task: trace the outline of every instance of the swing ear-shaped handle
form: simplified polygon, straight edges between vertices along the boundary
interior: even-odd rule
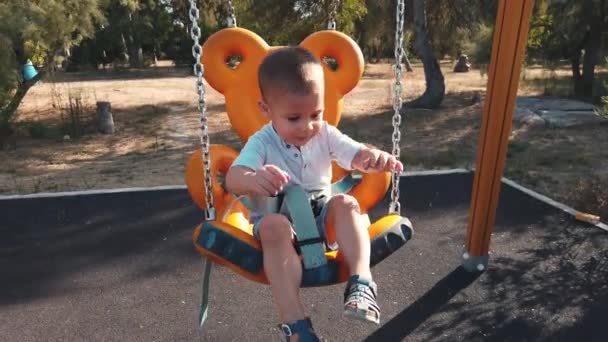
[[[355,41],[347,35],[341,32],[329,30],[312,33],[299,45],[312,52],[315,56],[321,60],[326,57],[330,57],[336,60],[337,69],[333,70],[327,65],[323,63],[325,74],[326,82],[334,86],[341,96],[345,95],[357,85],[364,71],[364,60],[363,55],[359,47]]]
[[[234,198],[232,194],[225,192],[223,187],[218,178],[219,175],[225,175],[235,159],[238,155],[237,151],[225,145],[210,144],[210,148],[211,168],[210,172],[212,183],[212,192],[214,199],[214,206],[216,209],[216,217],[221,217],[226,207]],[[187,188],[194,202],[202,209],[206,209],[207,204],[204,185],[205,171],[203,170],[202,151],[199,149],[191,155],[187,163],[185,173]]]
[[[255,86],[257,89],[257,75],[258,67],[269,50],[269,46],[263,39],[253,32],[240,28],[228,28],[219,31],[209,37],[203,45],[203,51],[202,62],[205,68],[205,78],[212,87],[223,94],[244,80],[251,80],[255,82]],[[233,55],[240,55],[242,59],[238,66],[234,69],[227,65],[227,60]]]
[[[270,49],[267,43],[255,33],[241,28],[228,28],[217,32],[207,39],[203,47],[203,63],[205,67],[205,77],[210,85],[226,97],[226,110],[233,128],[243,141],[247,141],[249,137],[262,127],[268,120],[259,110],[257,103],[262,96],[258,85],[258,68]],[[242,61],[233,69],[226,64],[228,58],[234,55],[240,55]]]
[[[332,125],[337,127],[343,107],[343,96],[352,90],[358,83],[364,71],[364,59],[361,50],[354,40],[345,34],[337,31],[328,30],[314,33],[307,37],[300,45],[308,50],[319,59],[323,61],[324,58],[329,57],[334,59],[337,65],[335,70],[329,67],[326,63],[322,63],[324,69],[325,85],[325,108],[324,119]]]

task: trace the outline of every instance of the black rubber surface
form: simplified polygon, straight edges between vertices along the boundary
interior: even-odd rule
[[[0,341],[228,341],[235,340],[278,341],[277,318],[268,288],[246,280],[223,268],[215,268],[212,274],[210,317],[204,333],[199,336],[195,327],[198,315],[200,260],[191,244],[191,232],[202,216],[193,206],[185,190],[166,190],[37,199],[0,200]],[[303,297],[316,329],[326,341],[538,341],[608,341],[608,233],[576,223],[558,211],[507,186],[503,187],[496,230],[493,238],[489,270],[480,275],[470,275],[459,267],[468,216],[468,201],[472,178],[470,174],[451,175],[404,177],[401,183],[405,209],[415,228],[414,240],[372,269],[379,287],[379,303],[382,309],[382,326],[376,327],[341,319],[343,285],[302,290]]]

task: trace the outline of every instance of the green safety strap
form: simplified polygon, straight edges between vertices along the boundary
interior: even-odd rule
[[[212,267],[212,262],[203,256],[203,275],[201,283],[201,300],[199,316],[198,325],[199,329],[202,333],[203,326],[205,322],[208,317],[208,305],[210,280],[210,276]]]
[[[284,193],[284,199],[290,214],[298,243],[302,253],[304,268],[309,269],[316,268],[325,265],[327,262],[325,255],[324,241],[320,236],[308,197],[306,192],[301,186],[295,185],[290,185],[285,188]]]
[[[361,182],[361,176],[356,177],[351,173],[350,173],[338,181],[332,184],[331,190],[331,194],[334,195],[348,192],[355,186]]]

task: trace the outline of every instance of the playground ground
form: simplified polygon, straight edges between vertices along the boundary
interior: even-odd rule
[[[56,75],[53,82],[43,82],[28,93],[20,110],[19,134],[15,142],[16,148],[0,151],[3,161],[0,165],[0,193],[6,194],[152,186],[183,183],[184,164],[189,155],[198,145],[198,114],[195,107],[194,79],[188,76],[189,69],[175,69],[165,64],[148,70],[128,72],[102,71]],[[608,203],[600,201],[606,193],[608,178],[608,136],[605,126],[583,126],[565,129],[552,129],[514,124],[505,175],[537,191],[575,206],[579,209],[608,215]],[[446,61],[442,66],[446,80],[447,95],[441,107],[435,110],[411,110],[406,113],[402,129],[401,156],[408,170],[459,168],[474,168],[482,104],[472,104],[471,99],[475,93],[484,94],[487,78],[479,69],[461,75],[451,72],[452,63]],[[390,150],[392,71],[389,64],[368,64],[361,83],[346,99],[344,113],[340,128],[354,138]],[[568,86],[568,68],[551,72],[530,66],[523,74],[518,96],[538,96],[547,93],[563,93]],[[223,96],[208,87],[207,98],[211,141],[239,148],[241,144],[230,128],[224,109]],[[117,133],[110,135],[97,134],[92,123],[95,101],[111,101]],[[421,66],[414,64],[414,73],[407,73],[405,80],[405,99],[411,99],[424,92],[424,76]],[[71,134],[68,139],[59,127],[73,122],[68,114],[60,115],[71,100],[79,114],[77,127],[82,131],[81,137]],[[38,138],[31,138],[32,125],[36,128]]]
[[[202,335],[196,329],[200,291],[201,260],[192,247],[192,229],[202,217],[183,188],[170,189],[18,198],[0,198],[0,215],[3,219],[0,244],[0,266],[3,276],[0,285],[0,323],[3,341],[272,341],[278,341],[277,316],[268,287],[248,281],[225,268],[213,268],[209,317]],[[470,274],[460,267],[467,223],[472,174],[458,172],[442,175],[405,176],[401,179],[402,193],[406,188],[418,195],[405,198],[401,205],[415,227],[414,239],[372,269],[379,288],[379,303],[382,308],[382,325],[376,326],[356,323],[341,317],[343,284],[302,290],[304,305],[323,341],[606,341],[608,337],[605,320],[608,315],[608,233],[576,221],[564,213],[533,198],[509,184],[503,184],[488,268],[483,274]],[[372,214],[377,217],[386,213],[386,200]]]

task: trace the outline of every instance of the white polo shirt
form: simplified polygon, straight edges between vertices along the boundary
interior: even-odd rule
[[[264,165],[273,164],[289,174],[291,183],[301,185],[308,193],[328,190],[331,186],[331,163],[334,159],[341,167],[347,170],[352,170],[351,163],[357,152],[365,146],[354,140],[341,132],[335,127],[323,121],[320,131],[305,145],[298,148],[285,142],[276,132],[271,123],[266,124],[263,128],[251,136],[232,165],[237,166],[243,166],[255,170],[261,169]]]

